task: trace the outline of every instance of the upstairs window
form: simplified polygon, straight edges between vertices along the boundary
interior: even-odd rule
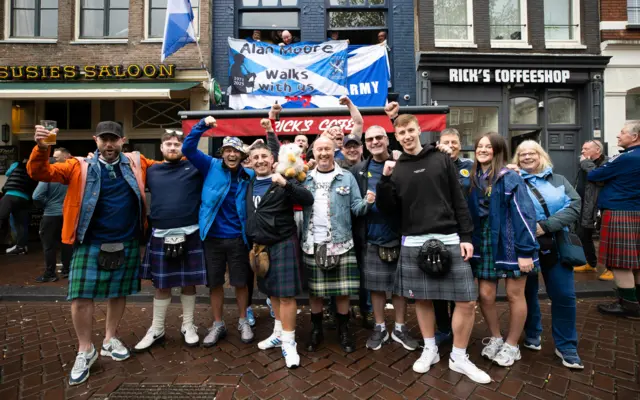
[[[11,0],[11,37],[18,38],[57,38],[58,18],[58,0]]]
[[[580,42],[580,4],[578,0],[544,0],[544,10],[545,40],[548,42]]]
[[[167,0],[148,0],[148,8],[147,13],[148,23],[147,38],[163,38],[166,19]],[[194,17],[193,25],[196,37],[199,37],[199,0],[190,0],[191,5]]]
[[[527,27],[526,0],[494,0],[489,3],[490,19],[490,35],[492,41],[511,42],[528,42],[527,31]]]
[[[327,39],[349,40],[350,44],[365,45],[377,44],[385,41],[387,37],[387,27],[388,1],[382,0],[329,0],[327,10]]]
[[[473,26],[473,0],[434,0],[434,21],[436,46],[440,43],[455,42],[463,42],[474,43]]]
[[[129,0],[81,0],[80,15],[80,37],[93,39],[98,38],[128,38]]]

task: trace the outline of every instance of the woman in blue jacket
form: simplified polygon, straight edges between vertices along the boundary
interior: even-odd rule
[[[553,167],[549,156],[537,142],[528,140],[520,144],[514,154],[513,163],[517,164],[526,183],[529,195],[533,202],[536,213],[536,234],[540,247],[540,263],[547,293],[551,301],[552,333],[556,348],[555,354],[561,358],[564,366],[574,369],[583,369],[584,367],[577,352],[576,301],[573,270],[571,266],[563,266],[560,262],[554,237],[557,232],[567,229],[577,221],[580,215],[581,198],[564,176],[552,172]],[[532,350],[541,350],[541,336],[542,328],[538,294],[538,274],[528,276],[525,292],[528,312],[525,328],[525,347]]]
[[[527,307],[524,293],[527,274],[537,273],[537,253],[538,247],[535,236],[535,211],[524,182],[517,173],[506,168],[507,160],[507,145],[503,137],[493,131],[484,135],[476,141],[475,152],[476,157],[471,174],[472,180],[468,202],[474,225],[473,241],[474,255],[471,263],[474,274],[479,282],[480,306],[492,336],[483,340],[484,347],[482,351],[483,356],[502,366],[510,366],[521,357],[518,342],[524,326],[527,313]],[[500,279],[505,279],[506,290],[510,308],[509,333],[505,341],[501,335],[498,315],[495,304],[497,284]]]

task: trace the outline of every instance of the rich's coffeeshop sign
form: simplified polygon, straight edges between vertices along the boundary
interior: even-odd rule
[[[159,79],[175,78],[175,65],[171,64],[131,64],[126,66],[118,65],[59,65],[37,66],[33,65],[17,66],[4,66],[0,65],[0,81],[15,80],[42,80],[55,81],[78,80],[117,80],[147,78]]]

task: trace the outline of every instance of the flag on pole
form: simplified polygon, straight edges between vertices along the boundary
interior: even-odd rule
[[[161,58],[161,62],[187,44],[196,42],[196,37],[192,22],[194,18],[193,12],[191,6],[190,0],[168,0]]]

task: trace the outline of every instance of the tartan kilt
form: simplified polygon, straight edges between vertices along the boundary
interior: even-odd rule
[[[640,211],[623,211],[605,210],[602,216],[602,222],[600,234],[599,262],[608,268],[640,270]]]
[[[379,246],[368,243],[366,245],[365,257],[362,269],[364,288],[371,291],[378,291],[391,292],[394,288],[397,266],[397,262],[387,262],[382,260],[378,253]]]
[[[335,296],[358,295],[360,286],[360,272],[357,263],[355,248],[353,248],[341,255],[338,266],[330,271],[324,271],[317,267],[315,261],[315,256],[303,253],[303,262],[307,270],[309,290],[309,295],[315,297],[326,297]]]
[[[75,247],[70,267],[68,294],[67,299],[71,300],[79,298],[95,299],[100,298],[114,298],[127,296],[136,293],[140,290],[141,284],[139,276],[140,264],[141,259],[138,238],[124,243],[125,259],[124,264],[119,268],[113,271],[105,271],[98,268],[98,257],[100,250],[100,244],[80,244]]]
[[[296,233],[290,238],[279,242],[268,247],[269,259],[270,267],[265,277],[258,277],[258,289],[269,297],[293,297],[301,293],[302,287],[300,265],[300,247]]]
[[[497,281],[501,279],[516,279],[524,276],[535,275],[539,272],[539,267],[535,266],[533,270],[528,273],[523,273],[518,267],[514,270],[503,269],[496,264],[493,256],[491,236],[491,230],[489,218],[485,218],[483,222],[482,241],[478,250],[480,257],[479,259],[474,257],[471,264],[474,277],[481,280]]]
[[[147,244],[141,268],[141,279],[152,280],[155,288],[160,289],[167,289],[175,287],[180,287],[207,284],[207,270],[205,261],[203,245],[199,235],[199,231],[197,230],[193,233],[186,236],[185,248],[186,254],[181,258],[166,258],[164,248],[164,238],[153,237],[153,232]]]

